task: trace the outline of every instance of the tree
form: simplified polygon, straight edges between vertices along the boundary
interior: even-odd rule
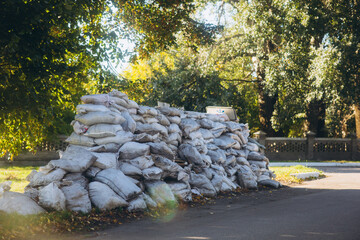
[[[32,151],[44,138],[64,131],[63,127],[58,125],[60,121],[67,122],[74,113],[74,108],[80,96],[92,89],[105,89],[109,78],[109,72],[103,70],[101,63],[110,59],[118,59],[122,57],[122,53],[117,46],[118,39],[129,37],[138,42],[137,50],[144,55],[158,48],[163,48],[174,43],[174,36],[181,29],[189,29],[188,37],[196,43],[206,40],[206,34],[201,25],[189,17],[194,10],[193,0],[173,1],[123,1],[119,0],[107,1],[87,1],[83,0],[75,1],[66,1],[54,0],[48,1],[6,0],[1,2],[0,19],[0,103],[0,130],[1,134],[0,141],[1,150],[0,156],[8,152],[12,155],[19,153],[23,145]]]

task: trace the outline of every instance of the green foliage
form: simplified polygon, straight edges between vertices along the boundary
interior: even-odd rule
[[[171,2],[160,0],[150,2],[144,1],[92,1],[61,1],[57,0],[45,1],[6,0],[0,3],[0,103],[0,156],[10,153],[10,158],[19,153],[23,145],[28,149],[34,151],[37,145],[45,139],[63,132],[68,134],[71,130],[68,124],[74,115],[74,107],[78,102],[81,96],[87,93],[104,92],[115,81],[115,77],[100,64],[110,60],[121,60],[125,54],[118,46],[119,39],[131,39],[137,42],[139,55],[145,55],[157,48],[161,49],[174,44],[175,35],[181,29],[188,29],[187,37],[196,44],[209,39],[208,28],[192,20],[190,16],[194,9],[193,0],[175,1]]]

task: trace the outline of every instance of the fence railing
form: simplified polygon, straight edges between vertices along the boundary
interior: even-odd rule
[[[265,133],[261,132],[254,133],[254,135],[258,142],[266,147],[265,152],[266,155],[271,161],[300,160],[321,161],[326,160],[347,160],[360,161],[360,139],[357,139],[355,135],[351,135],[351,138],[315,138],[315,134],[311,132],[307,133],[306,138],[289,138],[267,137]]]
[[[262,132],[258,132],[253,134],[258,141],[258,142],[266,147],[265,154],[271,161],[288,161],[307,160],[312,161],[335,160],[347,160],[360,161],[360,139],[356,139],[356,135],[352,135],[351,138],[315,138],[315,134],[311,132],[307,134],[306,138],[290,138],[266,137],[266,134]],[[25,151],[19,155],[15,157],[13,162],[9,162],[4,158],[0,159],[0,166],[13,165],[29,165],[38,166],[47,164],[48,161],[59,158],[58,150],[65,150],[68,144],[65,142],[66,136],[60,136],[58,141],[50,142],[45,142],[40,145],[36,154],[30,153]]]

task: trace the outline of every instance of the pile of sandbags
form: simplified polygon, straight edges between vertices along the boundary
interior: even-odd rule
[[[278,183],[272,180],[273,174],[268,169],[268,160],[261,152],[261,145],[250,139],[247,125],[229,121],[226,115],[218,115],[183,111],[170,107],[156,108],[139,105],[119,91],[113,91],[108,94],[87,95],[81,98],[82,104],[77,106],[77,114],[72,124],[74,131],[67,140],[69,147],[61,154],[60,159],[51,161],[38,172],[34,171],[28,176],[29,184],[25,189],[25,194],[47,210],[66,210],[89,212],[93,206],[103,210],[123,207],[131,211],[140,210],[170,201],[175,202],[179,199],[183,201],[192,201],[192,194],[201,194],[205,196],[214,196],[221,191],[231,191],[238,187],[255,188],[260,184],[279,187]]]

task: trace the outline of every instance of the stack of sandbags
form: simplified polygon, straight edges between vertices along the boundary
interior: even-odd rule
[[[247,125],[229,121],[226,115],[217,115],[193,112],[185,112],[181,119],[180,127],[183,132],[183,143],[179,148],[180,157],[192,165],[192,171],[190,175],[190,183],[193,189],[204,195],[212,196],[216,195],[219,191],[229,191],[239,186],[251,189],[257,188],[258,183],[269,186],[276,187],[280,187],[276,181],[271,180],[274,176],[272,172],[268,169],[268,160],[261,152],[259,146],[254,139],[252,143],[248,142],[249,130]]]
[[[192,194],[201,194],[207,196],[214,196],[221,191],[231,191],[238,187],[257,188],[258,183],[270,185],[278,182],[269,182],[273,176],[267,167],[269,161],[261,152],[258,144],[254,141],[248,143],[249,131],[247,125],[229,121],[226,115],[218,115],[193,112],[185,112],[175,108],[168,107],[156,108],[139,105],[119,91],[113,91],[108,94],[87,95],[81,98],[82,104],[77,106],[77,114],[72,124],[74,131],[67,140],[70,145],[61,155],[60,159],[51,161],[38,172],[34,171],[28,176],[29,184],[25,190],[25,194],[34,200],[43,208],[49,210],[68,210],[89,212],[93,206],[103,210],[119,207],[126,207],[129,211],[140,210],[180,199],[184,201],[192,201]]]

